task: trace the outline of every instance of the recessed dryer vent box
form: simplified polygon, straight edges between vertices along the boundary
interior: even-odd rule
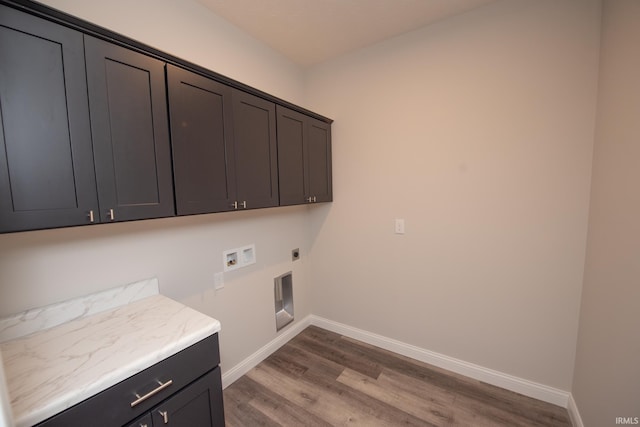
[[[276,331],[278,331],[294,320],[292,272],[289,272],[274,279],[274,293],[275,307]]]
[[[256,263],[256,256],[255,243],[244,247],[223,251],[223,269],[225,272],[235,270]]]

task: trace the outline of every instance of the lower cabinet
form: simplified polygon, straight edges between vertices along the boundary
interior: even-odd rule
[[[214,334],[170,357],[62,412],[38,424],[39,427],[64,427],[89,425],[93,427],[147,427],[178,426],[201,427],[221,427],[225,426],[223,407],[221,377],[219,363],[218,335]]]
[[[218,375],[217,377],[214,372],[210,372],[156,407],[139,419],[132,423],[128,427],[176,426],[203,427],[224,426],[224,417],[222,411],[218,407],[218,403],[221,386]]]

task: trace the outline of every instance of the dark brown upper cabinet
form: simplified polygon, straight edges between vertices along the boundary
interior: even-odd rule
[[[87,77],[97,186],[101,221],[118,221],[171,216],[175,214],[165,81],[165,63],[134,51],[85,35]]]
[[[169,65],[167,69],[175,187],[178,215],[219,212],[239,209],[260,208],[278,205],[275,104],[235,89],[195,73]]]
[[[270,207],[332,200],[330,120],[233,80],[127,38],[29,0],[11,1],[0,0],[0,233],[171,216]]]
[[[329,202],[333,200],[332,195],[332,171],[331,148],[331,130],[330,125],[315,118],[307,117],[307,132],[305,140],[305,164],[308,182],[309,183],[307,197],[307,201],[315,202]]]
[[[232,103],[233,107],[234,137],[235,167],[238,209],[259,208],[278,206],[278,180],[277,157],[276,122],[276,108],[274,103],[241,91],[233,89]]]
[[[291,205],[332,201],[331,141],[331,133],[329,124],[284,107],[277,105],[278,145],[278,161],[280,205]]]
[[[83,38],[81,33],[0,5],[0,232],[59,227],[90,223],[90,212],[97,212],[98,206],[96,197],[85,73]]]
[[[232,210],[236,201],[235,162],[233,146],[233,132],[231,88],[213,80],[171,65],[167,69],[172,144],[176,205],[178,215],[197,214]]]

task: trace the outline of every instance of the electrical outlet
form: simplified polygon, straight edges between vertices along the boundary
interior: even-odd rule
[[[397,219],[399,218],[395,219],[395,233],[398,234],[405,234],[405,223],[404,219]]]
[[[223,272],[219,272],[214,274],[214,289],[217,290],[224,288],[224,274]]]

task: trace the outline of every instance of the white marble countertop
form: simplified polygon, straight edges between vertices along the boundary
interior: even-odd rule
[[[220,322],[161,295],[150,295],[122,306],[78,317],[49,328],[3,342],[0,346],[15,427],[29,426],[44,420],[139,372],[205,338],[220,330]]]

